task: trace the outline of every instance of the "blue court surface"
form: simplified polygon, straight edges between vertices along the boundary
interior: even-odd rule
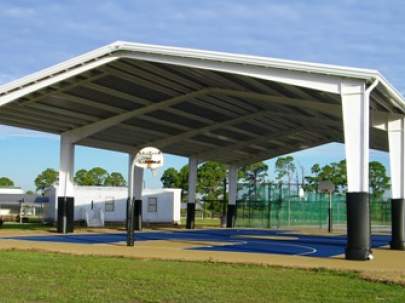
[[[330,257],[342,254],[344,253],[346,242],[346,236],[324,236],[304,235],[291,232],[282,231],[251,229],[205,229],[207,230],[152,231],[135,233],[136,241],[151,241],[158,240],[218,242],[218,245],[207,246],[202,243],[201,247],[190,248],[194,250],[236,252],[280,254],[285,255],[297,255],[315,257]],[[126,240],[126,232],[120,233],[86,234],[51,235],[10,237],[6,239],[13,239],[35,241],[57,242],[81,244],[109,244],[113,245]],[[391,237],[387,235],[372,235],[372,248],[388,245]]]

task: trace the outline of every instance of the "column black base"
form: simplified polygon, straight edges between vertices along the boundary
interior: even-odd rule
[[[226,227],[229,228],[233,228],[235,226],[236,210],[236,205],[230,205],[229,203],[227,210],[227,218]]]
[[[74,229],[74,197],[58,197],[58,202],[57,223],[57,232],[60,233],[73,233]],[[64,226],[64,220],[66,223],[65,229]]]
[[[131,246],[130,247],[134,246],[134,242],[135,238],[134,235],[134,200],[130,201],[132,200],[129,198],[127,200],[127,216],[126,220],[127,234],[127,246]]]
[[[186,229],[194,229],[195,227],[195,203],[187,203],[187,214],[186,225]]]
[[[142,230],[142,200],[134,200],[134,229],[138,231]]]
[[[370,208],[369,204],[370,198],[369,193],[365,192],[359,192],[353,193],[346,193],[347,213],[347,236],[346,259],[351,260],[369,260],[371,257],[371,241]]]
[[[391,212],[392,234],[392,239],[390,243],[391,249],[396,250],[405,250],[405,199],[391,199]]]

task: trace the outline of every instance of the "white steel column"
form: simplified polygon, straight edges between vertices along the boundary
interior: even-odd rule
[[[347,172],[348,192],[369,192],[369,177],[368,173],[369,157],[369,98],[366,91],[364,82],[343,82],[341,88],[344,132],[346,159]]]
[[[233,165],[229,167],[228,175],[229,185],[228,189],[229,191],[228,201],[229,205],[236,205],[237,195],[237,186],[238,176],[237,178],[238,172],[238,167],[234,165]]]
[[[134,177],[133,181],[134,199],[137,200],[142,200],[143,183],[144,177],[144,169],[140,167],[136,166],[134,168]]]
[[[60,141],[60,159],[59,176],[58,197],[74,197],[74,185],[73,181],[74,171],[74,157],[75,147],[73,143],[67,138],[62,135]]]
[[[74,157],[75,147],[71,140],[63,134],[60,138],[60,156],[59,179],[58,194],[57,192],[58,199],[56,212],[57,224],[57,231],[61,233],[73,232],[74,218],[74,185],[73,181],[74,171]]]
[[[405,118],[395,120],[387,122],[389,148],[391,179],[391,190],[392,192],[391,207],[392,239],[391,244],[391,249],[405,250]]]
[[[134,176],[133,172],[134,168],[134,163],[135,155],[131,153],[129,154],[128,155],[128,197],[129,199],[134,197],[134,181],[133,183]]]
[[[128,188],[127,211],[126,226],[127,228],[127,246],[134,246],[134,181],[133,183],[134,177],[134,165],[135,155],[131,153],[129,154],[128,155],[129,159],[128,164]]]
[[[348,190],[346,198],[347,210],[347,235],[346,258],[354,260],[366,260],[372,258],[371,253],[369,203],[369,133],[370,95],[370,91],[379,83],[375,81],[371,87],[367,90],[365,81],[345,80],[341,82],[341,93],[345,144]]]
[[[135,154],[129,154],[128,169],[128,197],[131,198],[139,200],[142,199],[143,180],[144,170],[143,168],[136,166],[133,162],[135,158]]]
[[[134,161],[136,156],[133,153],[129,154],[128,169],[128,190],[127,213],[127,246],[134,246],[134,237],[133,230],[142,230],[142,200],[143,178],[144,169],[139,167],[135,165]]]
[[[142,228],[142,199],[143,179],[144,169],[140,167],[134,165],[133,191],[134,203],[134,214],[135,218],[134,225],[135,230],[141,230]]]
[[[198,159],[194,157],[190,157],[189,160],[189,165],[188,188],[188,194],[187,213],[187,217],[186,228],[190,229],[194,229],[195,215],[195,209],[196,195],[197,179]]]
[[[398,119],[387,123],[388,134],[389,150],[390,166],[391,178],[392,198],[395,199],[405,198],[405,134],[404,130],[405,118],[401,119]]]
[[[188,203],[195,203],[196,197],[197,176],[198,161],[195,157],[190,157],[189,160],[189,167],[188,186]]]
[[[227,218],[227,222],[226,224],[228,228],[230,228],[234,227],[236,211],[237,190],[238,172],[238,167],[234,165],[229,166],[228,175],[228,199]]]

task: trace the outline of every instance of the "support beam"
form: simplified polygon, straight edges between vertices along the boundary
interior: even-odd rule
[[[52,105],[45,104],[38,102],[35,103],[26,105],[24,105],[28,108],[33,109],[37,111],[41,111],[45,113],[50,114],[52,119],[54,117],[53,114],[61,115],[66,117],[70,117],[74,119],[79,119],[84,121],[91,122],[90,123],[98,120],[98,118],[81,112],[76,110],[70,110],[52,106]]]
[[[42,131],[55,134],[58,134],[63,130],[59,127],[46,125],[41,125],[37,122],[27,121],[27,119],[21,120],[20,118],[16,119],[18,118],[5,117],[5,114],[4,117],[0,115],[0,121],[1,123],[6,125],[25,128],[30,129],[37,131]]]
[[[64,233],[73,232],[74,214],[74,185],[73,181],[74,169],[74,155],[75,147],[73,143],[67,138],[61,135],[60,144],[60,161],[59,176],[58,197],[57,220],[57,229],[59,233]]]
[[[392,199],[405,198],[405,118],[387,122],[389,148],[390,166],[391,177],[392,195]]]
[[[19,121],[18,121],[11,119],[6,119],[2,117],[0,117],[0,124],[22,128],[28,129],[36,131],[40,131],[45,132],[52,134],[58,135],[59,133],[56,129],[47,127],[42,125],[43,126],[38,127],[38,125],[30,123],[22,123]]]
[[[65,134],[71,137],[73,142],[77,142],[94,134],[130,119],[158,110],[162,110],[167,109],[176,104],[207,95],[215,96],[217,94],[227,96],[233,96],[248,99],[254,99],[259,101],[275,103],[301,107],[307,107],[321,112],[325,112],[332,115],[339,115],[340,106],[315,101],[305,100],[294,98],[290,98],[273,96],[251,92],[236,91],[227,89],[211,88],[207,88],[183,95],[174,97],[157,103],[151,103],[144,107],[131,111],[115,115],[109,118],[100,120],[67,132]]]
[[[143,168],[137,167],[134,162],[136,153],[129,153],[128,170],[128,189],[127,212],[127,246],[134,246],[134,230],[142,230],[142,199],[143,179],[143,175],[144,171]]]
[[[391,249],[401,250],[405,250],[405,118],[387,122],[389,148],[391,179],[391,190],[392,194],[391,205],[391,212],[392,234]]]
[[[60,93],[53,94],[52,97],[58,101],[58,100],[71,102],[80,105],[78,106],[82,105],[90,107],[97,109],[115,114],[120,114],[126,112],[126,110],[116,106],[112,106],[104,103],[94,101],[90,99],[82,97],[75,96],[68,93],[64,93],[60,92]]]
[[[214,93],[220,95],[235,97],[247,100],[255,100],[257,101],[273,103],[291,106],[309,109],[328,114],[335,116],[341,116],[340,112],[340,104],[332,104],[313,99],[313,100],[304,99],[298,98],[293,98],[281,96],[273,96],[271,95],[253,92],[232,90],[228,89],[215,89]]]
[[[130,74],[135,74],[152,81],[156,83],[161,82],[167,87],[175,89],[179,92],[184,94],[188,93],[190,89],[170,80],[170,81],[165,80],[162,78],[147,72],[144,70],[140,70],[138,66],[140,63],[136,64],[129,62],[122,63],[117,61],[116,65]],[[202,101],[196,98],[192,100],[195,104],[211,110],[219,112],[227,116],[231,115],[235,119],[238,115],[217,105],[220,103],[224,103],[226,101],[212,97],[207,94]],[[183,116],[189,119],[211,124],[214,122],[194,114],[173,108],[168,108],[165,110],[178,115]],[[250,107],[249,111],[244,110],[241,114],[247,114],[254,111],[255,107]],[[191,88],[195,90],[199,90],[203,88],[201,85],[193,85]],[[142,104],[147,105],[151,104],[153,102],[144,99]],[[238,132],[247,133],[237,128],[236,128],[231,129]],[[101,86],[97,86],[96,91],[102,89]],[[169,95],[176,95],[176,92],[172,91]],[[236,110],[239,106],[234,106],[232,110]],[[237,89],[243,90],[243,87],[237,87]],[[184,78],[183,81],[179,81],[179,83],[184,84]],[[167,92],[157,89],[165,94]],[[149,144],[153,147],[158,145]],[[149,87],[152,89],[156,89],[156,87]],[[230,99],[227,97],[222,97],[225,99]],[[238,102],[237,100],[233,100],[233,102]],[[132,69],[128,70],[129,66]],[[133,78],[132,82],[136,80]]]
[[[133,146],[109,142],[106,140],[87,138],[83,140],[78,142],[77,145],[81,145],[89,147],[96,148],[105,149],[117,152],[130,153],[136,153],[137,149]]]
[[[128,188],[127,211],[127,218],[126,222],[127,228],[127,246],[134,246],[134,181],[133,183],[134,177],[134,167],[135,153],[129,153],[128,156],[129,156],[128,167]]]
[[[134,195],[134,214],[135,218],[134,225],[135,230],[139,230],[138,231],[142,230],[142,221],[143,217],[142,216],[142,197],[143,183],[144,169],[137,166],[135,166],[134,169],[134,177],[133,181]]]
[[[218,72],[230,73],[250,77],[304,87],[321,91],[335,93],[339,93],[339,82],[341,78],[338,76],[324,74],[320,75],[318,70],[314,73],[306,71],[313,69],[307,65],[303,66],[301,72],[297,66],[298,65],[295,61],[291,66],[291,69],[279,68],[278,63],[272,63],[272,68],[266,63],[268,66],[264,67],[260,65],[243,64],[241,61],[237,63],[230,62],[225,60],[221,62],[208,60],[195,60],[195,58],[190,58],[186,52],[183,56],[172,56],[142,52],[132,52],[126,54],[127,58],[135,59],[145,61],[159,62],[165,64],[173,64],[179,66],[184,66],[190,68],[195,68],[207,70],[214,70]]]
[[[33,116],[33,117],[42,119],[42,123],[45,119],[45,121],[49,121],[50,119],[50,115],[43,111],[41,110],[36,110],[32,108],[30,109],[29,109],[22,106],[21,107],[15,108],[8,108],[6,107],[0,111],[2,111],[2,115],[3,117],[3,113],[17,113],[25,116],[25,117],[29,116]],[[53,112],[51,115],[53,117],[53,121],[58,121],[61,123],[63,123],[70,128],[75,128],[79,127],[85,123],[87,122],[76,118],[74,122],[72,118],[66,117],[62,115],[55,115]]]
[[[147,105],[141,108],[130,111],[117,114],[105,119],[99,120],[89,124],[66,132],[65,135],[71,137],[72,142],[77,142],[94,134],[133,118],[138,117],[157,110],[167,110],[175,112],[178,114],[186,115],[192,119],[197,119],[209,123],[213,121],[195,115],[184,113],[177,109],[172,108],[173,105],[184,102],[197,102],[197,98],[205,96],[227,96],[236,97],[248,100],[257,100],[257,101],[304,108],[331,115],[337,117],[341,116],[340,112],[341,106],[338,104],[333,104],[311,100],[306,100],[298,98],[291,98],[267,95],[253,92],[239,91],[217,88],[205,88],[200,90],[178,96],[173,97],[163,101],[155,103],[151,102]]]
[[[287,146],[283,143],[280,144],[279,147],[270,149],[265,153],[259,153],[253,156],[245,157],[247,158],[233,160],[230,164],[236,164],[240,167],[248,165],[269,159],[284,155],[311,147],[311,148],[317,146],[332,142],[328,139],[317,138],[314,140],[308,140],[310,139],[305,140],[305,143],[297,142],[296,144],[288,145]],[[305,148],[303,145],[305,144]],[[272,141],[275,142],[277,141]]]
[[[347,234],[346,259],[357,260],[367,260],[372,258],[371,252],[370,227],[369,200],[369,119],[370,109],[369,94],[366,90],[365,82],[359,81],[350,81],[348,80],[341,83],[341,93],[344,131],[347,173],[348,190],[346,199],[347,205]]]
[[[226,146],[201,152],[195,155],[199,159],[206,160],[210,160],[214,159],[217,155],[223,154],[232,153],[233,151],[241,149],[245,147],[251,146],[252,144],[269,142],[276,139],[280,138],[284,139],[292,135],[298,134],[309,130],[306,128],[301,128],[290,129],[274,133],[264,134],[250,140],[247,140],[233,144],[230,144]]]
[[[348,192],[369,192],[369,178],[368,174],[369,152],[369,98],[366,97],[365,90],[365,84],[350,85],[350,83],[342,83],[342,100],[343,120],[345,144],[345,148],[347,165]]]
[[[20,119],[23,121],[28,121],[34,124],[37,123],[42,123],[44,122],[44,118],[33,113],[26,114],[19,112],[18,113],[18,109],[16,110],[3,110],[2,115],[2,117],[7,118],[9,117],[16,120]],[[74,124],[69,122],[64,122],[63,120],[55,119],[50,120],[48,116],[45,121],[47,121],[47,126],[52,126],[50,127],[58,128],[64,130],[74,127],[78,126]]]
[[[235,224],[236,214],[237,204],[236,206],[237,195],[238,167],[234,165],[230,165],[232,166],[229,166],[228,175],[228,199],[227,218],[227,222],[226,224],[227,228],[233,228]]]
[[[196,197],[197,177],[198,159],[194,157],[190,157],[189,160],[189,167],[188,190],[188,196],[187,211],[187,215],[186,228],[189,229],[194,229],[195,225],[195,211]]]
[[[57,92],[67,92],[74,87],[81,86],[92,81],[95,81],[105,76],[105,74],[99,71],[95,74],[93,70],[85,74],[81,74],[81,80],[78,80],[74,77],[63,81],[48,87],[25,99],[28,99],[21,104],[24,106],[29,105],[33,103],[37,102],[47,96],[52,95]],[[85,77],[83,80],[83,76]]]
[[[216,122],[204,127],[199,128],[184,132],[178,135],[172,136],[154,141],[148,143],[136,148],[141,148],[145,146],[155,146],[161,148],[191,138],[200,134],[204,134],[221,128],[231,126],[236,124],[254,119],[265,117],[267,118],[276,117],[282,118],[291,117],[293,113],[289,114],[283,113],[273,113],[273,110],[264,110],[240,116],[235,118],[221,122]],[[320,121],[319,119],[315,118],[304,117],[295,115],[294,119],[301,121],[304,123],[308,122],[317,123],[318,126],[320,122],[325,123],[332,124],[336,126],[339,125],[335,122],[330,120],[324,119]],[[250,132],[249,135],[253,135]]]
[[[7,95],[2,96],[0,103],[0,107],[10,102],[34,92],[44,88],[58,83],[69,78],[71,78],[98,67],[109,63],[117,59],[116,57],[105,57],[93,61],[86,64],[82,64],[78,65],[77,63],[69,69],[66,68],[66,71],[62,73],[58,72],[58,73],[48,77],[44,79],[37,79],[29,85],[21,86],[21,89],[8,91]]]
[[[144,99],[140,97],[135,96],[113,88],[94,83],[95,82],[90,82],[83,85],[83,86],[101,93],[109,95],[113,97],[119,98],[137,105],[145,105],[150,104],[150,101]]]
[[[71,137],[72,141],[75,142],[79,141],[94,134],[130,119],[141,116],[148,113],[153,111],[166,109],[174,105],[197,97],[206,94],[207,89],[203,89],[191,93],[170,98],[164,101],[153,103],[147,106],[110,117],[105,119],[100,120],[85,126],[66,132],[65,135]]]

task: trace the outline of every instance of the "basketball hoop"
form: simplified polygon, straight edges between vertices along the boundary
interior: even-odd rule
[[[318,191],[326,193],[333,193],[335,190],[335,186],[331,181],[327,180],[325,181],[319,181],[318,186]]]
[[[153,176],[156,176],[156,170],[163,165],[163,154],[159,149],[152,147],[145,147],[139,151],[135,157],[135,165],[142,168],[151,170]]]
[[[318,185],[318,189],[319,191],[324,193],[328,193],[329,197],[328,217],[328,232],[332,232],[333,228],[333,216],[332,211],[333,206],[332,201],[332,194],[335,190],[335,186],[334,183],[328,180],[323,180],[325,181],[319,181]]]

